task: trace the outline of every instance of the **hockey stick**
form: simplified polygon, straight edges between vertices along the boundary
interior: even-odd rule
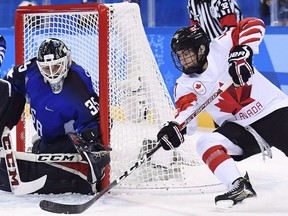
[[[1,142],[0,151],[3,151],[6,165],[9,182],[10,184],[11,192],[16,195],[22,195],[32,193],[42,188],[44,185],[46,181],[47,175],[43,176],[40,178],[33,181],[27,182],[23,182],[21,181],[19,172],[17,164],[16,158],[12,150],[12,143],[10,134],[10,130],[6,127],[5,127],[1,138]]]
[[[150,158],[155,152],[161,148],[161,144],[159,142],[149,153],[145,154],[131,167],[126,171],[119,177],[111,183],[109,185],[87,202],[80,204],[65,204],[44,200],[40,201],[40,208],[46,211],[54,213],[71,214],[78,214],[83,212],[86,210],[99,199],[126,178],[134,171],[138,168]],[[231,85],[232,81],[223,84],[219,82],[219,87],[205,102],[186,119],[183,123],[179,125],[179,130],[183,130],[190,121],[191,121],[205,109],[215,99]]]

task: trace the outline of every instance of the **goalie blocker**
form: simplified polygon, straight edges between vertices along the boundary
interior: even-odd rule
[[[54,193],[54,194],[67,192],[87,194],[95,193],[96,189],[91,186],[87,181],[87,176],[89,172],[88,163],[81,158],[78,154],[52,154],[36,155],[34,154],[21,152],[23,157],[19,158],[17,153],[16,158],[21,180],[24,182],[29,182],[45,175],[47,175],[47,180],[43,188],[42,188],[35,193],[45,194]],[[2,136],[5,125],[11,130],[18,122],[24,109],[25,101],[25,97],[13,91],[9,82],[0,79],[0,138]],[[0,190],[11,192],[11,191],[5,160],[5,155],[0,147]]]

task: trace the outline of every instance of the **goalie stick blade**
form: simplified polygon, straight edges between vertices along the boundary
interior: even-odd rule
[[[20,182],[20,183],[17,187],[13,193],[14,194],[18,196],[20,195],[24,195],[29,194],[35,192],[43,187],[46,181],[47,177],[47,175],[45,175],[40,178],[33,181],[27,182]]]

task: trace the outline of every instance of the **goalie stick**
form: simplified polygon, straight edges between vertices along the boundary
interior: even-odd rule
[[[93,196],[93,198],[86,202],[81,204],[64,204],[46,200],[42,200],[39,204],[40,208],[43,210],[54,213],[71,214],[78,214],[83,212],[86,210],[99,199],[122,181],[127,178],[130,174],[138,168],[150,158],[155,152],[161,148],[161,144],[159,142],[151,151],[144,155],[131,167],[115,180],[111,183],[105,188],[97,194]],[[219,87],[205,102],[186,119],[183,123],[179,125],[179,129],[182,130],[186,127],[188,123],[201,113],[207,106],[223,92],[232,84],[232,80],[224,84],[219,82]]]
[[[1,138],[1,142],[0,151],[3,151],[6,165],[9,182],[10,184],[11,192],[16,195],[22,195],[32,193],[42,188],[44,185],[46,181],[47,175],[45,175],[40,178],[33,181],[27,182],[23,182],[21,181],[19,172],[17,164],[16,158],[13,151],[12,150],[12,143],[10,133],[10,129],[6,127],[5,127]]]

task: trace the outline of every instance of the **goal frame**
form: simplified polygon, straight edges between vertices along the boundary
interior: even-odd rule
[[[23,39],[24,23],[24,14],[35,13],[48,13],[61,11],[66,12],[98,11],[99,15],[99,41],[98,39],[99,47],[99,71],[102,71],[99,74],[99,94],[102,97],[99,97],[100,123],[100,132],[103,144],[108,147],[110,142],[109,115],[109,104],[108,106],[109,97],[108,90],[109,92],[108,75],[108,64],[109,56],[108,31],[109,31],[108,10],[107,6],[100,4],[68,4],[66,5],[56,5],[34,6],[24,6],[17,8],[15,15],[15,61],[16,65],[23,63],[24,59],[24,43]],[[21,152],[25,152],[25,117],[22,113],[22,116],[18,123],[16,127],[16,150]],[[110,168],[108,165],[105,170],[105,176],[102,181],[102,187],[106,187],[110,182]]]
[[[164,123],[172,119],[175,113],[175,107],[172,101],[144,30],[139,7],[136,3],[116,3],[114,4],[76,4],[20,7],[16,10],[15,19],[15,27],[16,65],[20,64],[37,55],[38,45],[48,37],[58,37],[64,40],[73,53],[77,53],[72,59],[77,62],[86,70],[90,72],[93,86],[99,95],[100,125],[101,137],[104,145],[112,147],[110,164],[105,170],[105,176],[100,187],[105,188],[125,170],[150,151],[157,145],[157,134]],[[181,191],[189,191],[213,185],[216,180],[208,178],[202,179],[195,178],[195,173],[203,175],[207,174],[213,176],[203,165],[203,161],[195,155],[195,141],[186,136],[184,144],[172,151],[158,151],[128,179],[120,183],[117,188],[122,191],[145,191],[151,189],[157,193],[161,191],[173,191],[181,189]],[[25,110],[16,128],[16,143],[18,152],[30,152],[32,137],[35,133],[32,126],[33,118],[28,113],[28,105]]]

